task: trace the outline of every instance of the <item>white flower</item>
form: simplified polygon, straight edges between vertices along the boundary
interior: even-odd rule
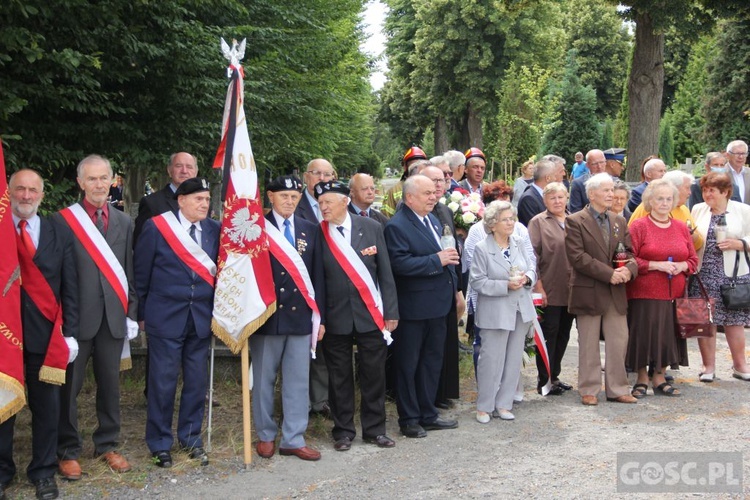
[[[447,203],[445,198],[443,197],[442,197],[438,200],[439,202],[440,203],[445,205]]]
[[[463,196],[460,192],[456,191],[455,191],[451,193],[450,196],[451,201],[455,202],[459,202],[462,200]]]
[[[454,213],[460,208],[459,204],[454,201],[452,201],[447,205],[450,210]]]
[[[481,201],[481,197],[479,193],[473,192],[474,193],[470,193],[468,197],[469,197],[470,200],[477,202]]]
[[[476,218],[475,214],[470,212],[465,212],[467,213],[462,214],[462,218],[463,222],[467,224],[471,224],[475,222]]]
[[[476,201],[472,201],[472,202],[468,204],[467,208],[471,213],[476,214],[479,212],[480,208],[480,204]]]

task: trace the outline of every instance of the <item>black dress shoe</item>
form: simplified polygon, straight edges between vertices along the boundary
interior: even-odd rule
[[[332,420],[332,412],[330,407],[328,403],[323,403],[320,408],[316,409],[311,409],[309,413],[311,416],[318,415],[328,420]]]
[[[385,435],[379,435],[373,438],[364,438],[365,443],[375,444],[379,447],[384,448],[392,448],[396,444],[394,440]]]
[[[40,500],[52,500],[58,498],[59,494],[58,488],[54,476],[45,478],[34,480],[32,482],[36,489],[36,498]]]
[[[560,395],[564,394],[565,390],[561,387],[559,385],[555,385],[553,384],[550,389],[550,391],[546,394],[549,395]],[[542,392],[542,388],[538,386],[537,391],[541,396]]]
[[[427,432],[425,430],[421,425],[417,424],[410,424],[412,425],[401,426],[400,429],[403,435],[410,438],[422,438],[427,436]]]
[[[334,449],[337,451],[347,451],[351,449],[352,440],[348,437],[344,437],[335,441],[334,445]]]
[[[573,386],[559,380],[555,382],[552,384],[561,388],[566,391],[572,390]]]
[[[171,455],[169,451],[159,451],[152,454],[153,459],[153,463],[157,466],[163,468],[171,468],[173,464]]]
[[[425,431],[436,430],[453,429],[458,427],[458,420],[438,418],[434,421],[429,423],[421,423],[421,426]]]
[[[5,489],[7,486],[6,484],[0,483],[0,500],[6,500]]]
[[[456,405],[451,401],[447,399],[445,400],[439,401],[435,403],[435,406],[439,409],[447,410],[451,409]]]
[[[205,466],[209,465],[209,459],[207,453],[203,447],[194,447],[189,450],[189,458],[199,460],[201,466]]]

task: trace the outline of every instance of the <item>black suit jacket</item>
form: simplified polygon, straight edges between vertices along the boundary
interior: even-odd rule
[[[79,330],[78,279],[73,243],[73,235],[67,227],[47,218],[41,218],[39,243],[33,260],[49,284],[57,300],[62,302],[63,312],[63,334],[67,337],[77,338]],[[31,353],[38,354],[46,353],[53,325],[42,314],[21,286],[21,301],[24,349]]]
[[[518,219],[523,225],[528,227],[529,223],[533,217],[543,212],[546,208],[544,204],[543,197],[533,185],[529,185],[518,200]]]
[[[295,215],[300,217],[305,220],[318,225],[319,222],[305,192],[303,192],[300,200],[295,211]]]
[[[355,330],[360,333],[378,330],[359,293],[331,252],[323,234],[322,224],[318,229],[318,244],[321,249],[325,272],[326,304],[325,325],[327,334],[350,334]],[[398,302],[396,290],[382,228],[379,223],[371,219],[359,216],[350,216],[352,224],[351,246],[365,265],[380,292],[383,304],[383,316],[385,320],[399,319]],[[362,250],[375,246],[378,252],[373,255],[363,255]]]
[[[135,225],[133,235],[133,248],[135,248],[136,243],[146,221],[155,216],[170,211],[177,213],[179,209],[177,201],[174,197],[174,194],[169,183],[160,190],[142,198],[139,204],[139,210],[135,221]]]
[[[570,186],[569,213],[573,214],[581,210],[590,202],[585,191],[585,183],[591,176],[591,174],[586,174],[573,180]]]
[[[381,226],[385,227],[385,225],[388,221],[388,217],[387,217],[379,211],[373,208],[370,208],[368,217],[379,222]],[[356,210],[354,206],[349,202],[348,209],[350,213],[356,215],[361,216]]]
[[[272,254],[271,263],[277,301],[277,308],[275,313],[256,331],[255,335],[261,334],[274,335],[307,335],[311,333],[311,324],[312,312],[291,276]],[[320,234],[316,225],[295,215],[293,219],[296,247],[306,267],[314,288],[316,302],[321,315],[321,323],[325,325],[325,289],[323,263],[317,242]],[[266,216],[266,224],[271,224],[283,233],[283,229],[277,227],[276,220],[271,211]]]

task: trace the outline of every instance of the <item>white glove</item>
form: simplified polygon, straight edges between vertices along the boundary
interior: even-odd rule
[[[75,338],[71,337],[64,337],[64,338],[69,350],[69,355],[68,364],[72,363],[76,358],[78,354],[79,350],[78,342]]]
[[[137,322],[131,319],[126,317],[126,321],[127,339],[129,341],[135,339],[138,335],[139,331],[139,327]]]

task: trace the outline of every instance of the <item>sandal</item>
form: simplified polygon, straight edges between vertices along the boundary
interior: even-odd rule
[[[637,399],[641,399],[647,395],[647,388],[648,388],[647,384],[639,383],[638,383],[633,386],[632,392],[631,390],[631,395]]]
[[[653,388],[655,396],[657,394],[672,397],[676,397],[681,395],[680,391],[667,382],[665,382]]]

